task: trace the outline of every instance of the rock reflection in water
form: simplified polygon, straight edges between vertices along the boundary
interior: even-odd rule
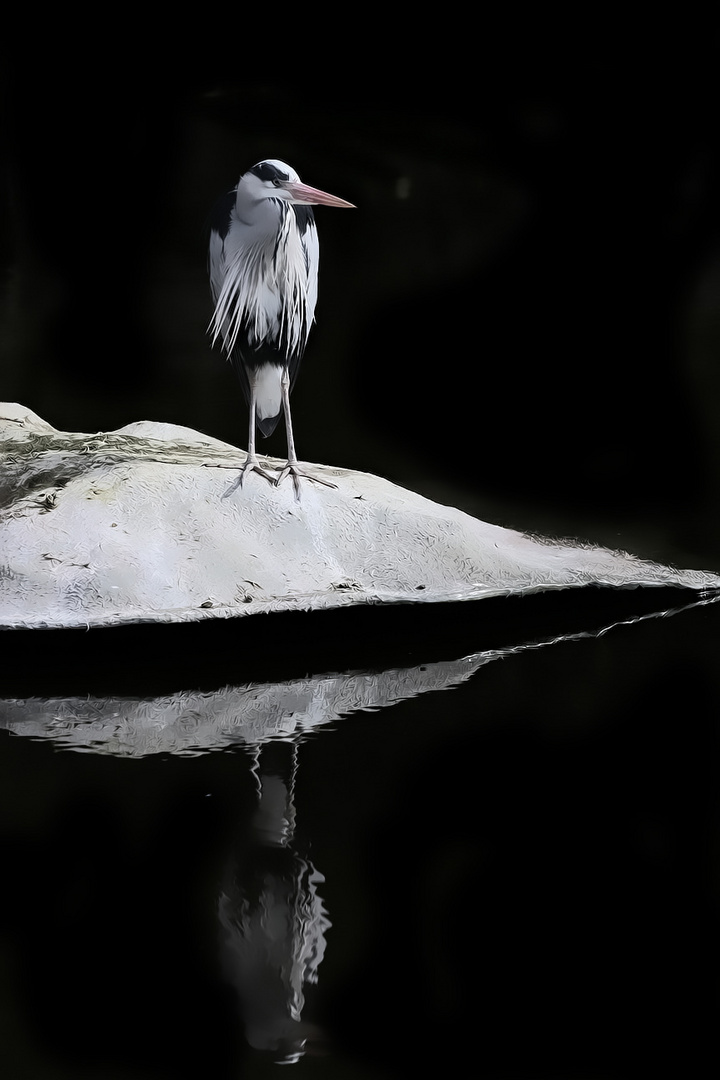
[[[600,636],[618,625],[630,624],[720,601],[717,594],[681,606],[628,617],[596,629],[526,641],[505,648],[480,651],[459,658],[376,671],[355,671],[314,675],[299,679],[228,686],[209,692],[183,690],[158,697],[137,698],[131,695],[0,698],[0,726],[14,734],[37,739],[49,739],[59,748],[125,757],[140,757],[158,753],[193,756],[235,745],[261,746],[272,740],[296,740],[311,731],[360,711],[376,711],[428,692],[445,690],[463,683],[491,660],[579,638]]]
[[[183,691],[157,698],[109,697],[78,697],[7,699],[0,702],[0,724],[15,734],[33,738],[49,738],[60,748],[135,757],[161,753],[195,755],[239,744],[258,746],[274,739],[290,739],[359,711],[373,711],[427,692],[446,689],[469,678],[477,668],[497,654],[481,653],[465,658],[379,672],[355,672],[317,675],[302,679],[224,687],[209,693]]]

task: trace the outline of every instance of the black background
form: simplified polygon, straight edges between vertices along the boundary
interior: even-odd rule
[[[706,27],[629,27],[598,19],[530,27],[520,16],[502,28],[481,11],[470,20],[409,9],[395,28],[388,13],[351,10],[324,23],[315,13],[189,11],[179,47],[176,11],[156,39],[141,22],[108,29],[69,26],[4,44],[1,397],[28,406],[59,429],[97,431],[145,418],[180,423],[244,446],[247,425],[240,389],[205,334],[211,311],[205,266],[205,223],[215,197],[263,156],[287,159],[306,181],[357,203],[356,211],[317,210],[322,265],[317,320],[292,402],[300,458],[372,471],[501,525],[575,535],[685,566],[718,567],[720,465],[718,140],[715,44]],[[333,1038],[328,1058],[304,1059],[297,1071],[315,1076],[406,1076],[432,1064],[437,1075],[639,1077],[670,1068],[703,1076],[717,995],[716,607],[494,664],[461,690],[348,721],[306,747],[297,804],[334,924],[314,1011]],[[3,836],[13,887],[4,898],[12,1048],[30,1072],[128,1076],[263,1075],[267,1066],[242,1047],[230,999],[212,969],[214,888],[253,791],[234,754],[128,763],[5,739]],[[539,630],[526,608],[507,641],[496,606],[486,612],[479,648],[528,640]],[[43,641],[51,672],[70,655]],[[576,626],[600,626],[589,601]],[[230,661],[212,680],[239,674]],[[280,430],[266,446],[283,455]],[[76,974],[83,991],[64,998]]]
[[[288,159],[306,181],[353,200],[356,212],[318,211],[322,272],[317,319],[294,400],[300,457],[382,473],[432,495],[449,492],[473,510],[532,500],[539,512],[576,513],[578,526],[597,517],[673,518],[676,542],[687,543],[700,508],[714,518],[720,460],[715,420],[717,312],[718,172],[715,75],[699,48],[577,42],[574,48],[545,48],[553,34],[539,35],[537,50],[521,49],[491,28],[479,41],[464,42],[461,28],[425,29],[421,47],[398,49],[397,36],[370,36],[360,27],[357,36],[274,38],[250,50],[239,28],[189,55],[142,39],[111,57],[96,45],[31,66],[15,60],[5,75],[6,162],[4,212],[3,397],[19,400],[61,429],[109,429],[141,418],[178,422],[245,446],[245,403],[220,355],[211,353],[205,332],[211,311],[205,270],[206,224],[213,200],[264,155]],[[282,455],[282,432],[260,448]]]

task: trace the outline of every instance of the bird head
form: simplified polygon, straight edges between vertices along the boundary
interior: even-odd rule
[[[268,159],[258,163],[242,176],[240,183],[252,199],[273,198],[296,204],[315,205],[322,205],[345,208],[354,208],[354,204],[310,186],[303,184],[295,170],[285,163],[275,159]]]

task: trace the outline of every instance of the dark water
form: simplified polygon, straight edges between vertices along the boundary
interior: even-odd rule
[[[582,593],[400,615],[392,611],[245,626],[3,638],[0,812],[3,870],[0,982],[4,1074],[32,1078],[262,1077],[290,1059],[296,1075],[339,1078],[468,1075],[509,1078],[715,1075],[718,980],[718,609],[680,593]],[[317,81],[222,78],[176,60],[165,80],[123,65],[9,67],[5,113],[1,399],[21,401],[59,429],[101,431],[144,418],[181,423],[244,446],[245,413],[230,371],[209,349],[203,226],[215,197],[262,156],[287,158],[307,181],[356,202],[357,212],[318,211],[322,256],[318,319],[293,401],[300,458],[368,470],[501,525],[591,540],[676,566],[720,568],[718,151],[711,78],[601,60],[567,69],[454,62],[452,80],[432,79],[433,63],[377,65],[369,94],[367,69]]]
[[[510,613],[491,601],[440,611],[441,641],[396,615],[390,668],[383,668],[367,642],[375,617],[315,625],[318,651],[299,654],[304,674],[251,649],[236,627],[190,635],[173,643],[182,675],[148,658],[161,638],[146,637],[139,648],[92,634],[61,636],[54,658],[12,646],[2,692],[57,685],[61,695],[3,708],[0,827],[4,857],[2,968],[5,1058],[15,1076],[262,1076],[281,1059],[305,1076],[410,1076],[429,1066],[435,1075],[640,1076],[667,1068],[704,1076],[717,988],[717,653],[720,609],[672,591],[610,594],[589,590],[587,599],[528,597]],[[367,665],[351,672],[341,666],[353,652]],[[324,650],[339,666],[329,671],[321,664]],[[262,742],[262,724],[282,733]]]

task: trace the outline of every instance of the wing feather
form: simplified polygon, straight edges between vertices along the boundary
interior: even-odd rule
[[[277,200],[268,200],[267,214],[278,227],[268,230],[239,219],[236,206],[236,190],[219,199],[212,216],[208,260],[211,292],[215,306],[209,329],[213,344],[220,343],[238,375],[245,397],[249,400],[248,368],[287,367],[292,390],[308,339],[316,307],[319,246],[313,212],[310,206],[290,204]],[[279,414],[258,419],[258,428],[264,436],[273,430],[279,420]]]

